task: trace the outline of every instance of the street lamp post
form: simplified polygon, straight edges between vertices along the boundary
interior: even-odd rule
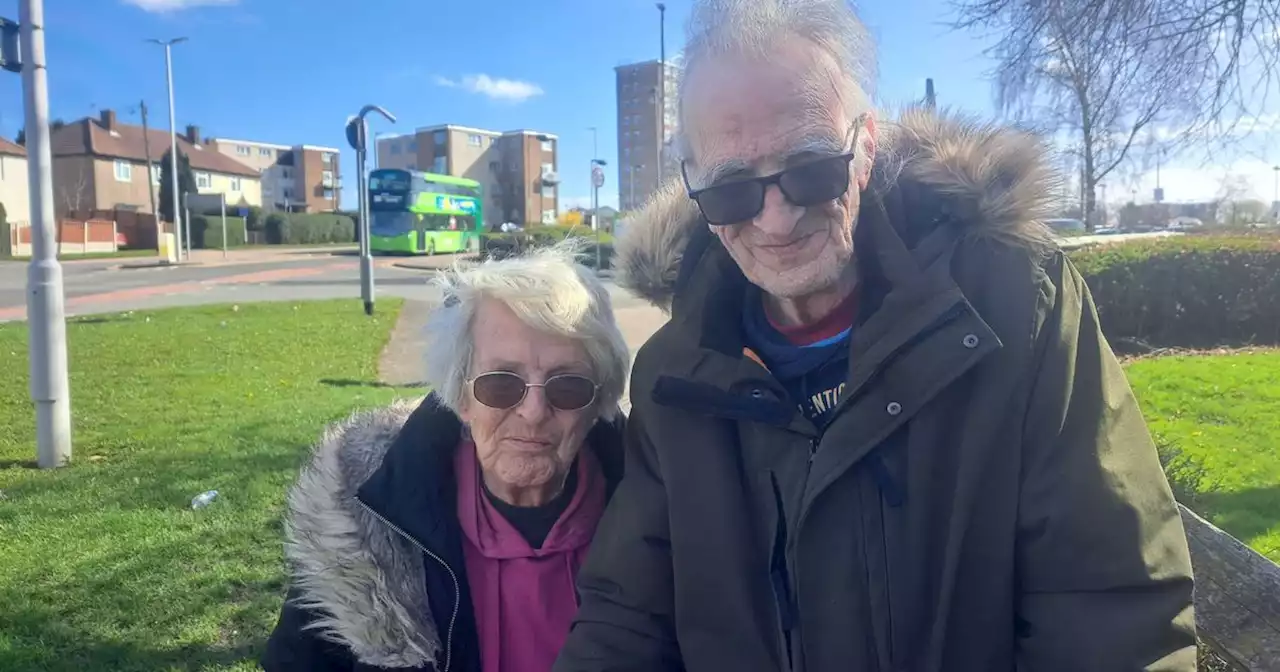
[[[600,223],[598,217],[599,204],[598,199],[598,193],[604,182],[604,168],[608,163],[604,160],[596,158],[591,160],[592,186],[592,219],[596,240],[596,273],[602,272],[602,261]]]
[[[1280,225],[1280,164],[1273,167],[1274,178],[1273,195],[1273,225]]]
[[[666,75],[665,54],[665,11],[666,7],[664,3],[658,2],[656,6],[660,14],[660,44],[659,77],[660,102],[659,117],[660,131],[658,145],[657,185],[661,186],[663,175],[663,147],[666,141],[665,106]]]
[[[374,284],[370,237],[370,214],[367,185],[368,177],[366,169],[368,128],[365,118],[370,112],[377,112],[392,123],[396,122],[396,117],[381,107],[374,105],[365,105],[358,114],[348,121],[346,128],[346,135],[351,146],[356,150],[357,164],[357,187],[358,191],[360,271],[361,295],[366,315],[372,316],[374,307]]]
[[[171,50],[172,46],[186,41],[185,36],[164,41],[155,38],[147,41],[164,47],[165,55],[169,111],[171,168],[172,210],[176,245],[179,260],[183,259],[183,239],[181,219],[181,213],[176,136],[176,124],[172,67]],[[189,261],[189,251],[187,257]]]
[[[57,258],[50,141],[43,5],[42,0],[22,0],[19,4],[19,21],[17,26],[2,20],[4,32],[2,48],[5,69],[21,72],[23,86],[32,246],[31,261],[28,267],[27,302],[29,346],[30,393],[36,408],[37,465],[43,469],[63,466],[71,459],[71,425],[66,340],[65,309],[62,270]],[[21,36],[16,46],[12,38]]]

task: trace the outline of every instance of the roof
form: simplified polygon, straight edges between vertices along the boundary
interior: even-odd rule
[[[244,145],[249,146],[270,148],[282,150],[291,150],[293,146],[274,143],[241,140],[219,137],[207,138],[205,142],[232,145]]]
[[[52,132],[52,153],[53,157],[91,155],[96,157],[156,163],[160,161],[170,146],[170,136],[166,130],[148,128],[149,156],[141,127],[116,122],[115,134],[107,130],[97,119],[85,118],[66,125]],[[259,171],[215,150],[193,145],[180,134],[176,136],[179,151],[188,157],[193,170],[246,177],[260,178]]]
[[[27,153],[24,147],[6,139],[0,137],[0,155],[6,155],[26,157]]]

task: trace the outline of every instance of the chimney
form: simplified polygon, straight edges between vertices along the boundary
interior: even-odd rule
[[[100,112],[100,122],[103,127],[108,130],[116,130],[117,123],[116,118],[116,113],[110,109],[105,109]]]
[[[192,144],[200,144],[200,140],[199,127],[194,125],[188,125],[186,128],[185,138]]]

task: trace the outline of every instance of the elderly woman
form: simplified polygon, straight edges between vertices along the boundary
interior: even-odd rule
[[[609,294],[592,272],[574,263],[572,248],[558,247],[523,257],[481,264],[442,275],[444,302],[430,317],[426,349],[427,381],[433,391],[423,402],[356,416],[326,433],[289,495],[286,552],[293,576],[289,594],[263,661],[266,671],[424,670],[434,672],[547,672],[565,639],[577,607],[575,577],[604,508],[622,472],[620,399],[628,364],[627,348],[613,317]]]

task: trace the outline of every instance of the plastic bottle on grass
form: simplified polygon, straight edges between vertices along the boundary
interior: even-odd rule
[[[214,490],[210,490],[200,494],[193,498],[191,504],[191,508],[195,510],[202,509],[206,507],[216,499],[218,495],[218,491]]]

